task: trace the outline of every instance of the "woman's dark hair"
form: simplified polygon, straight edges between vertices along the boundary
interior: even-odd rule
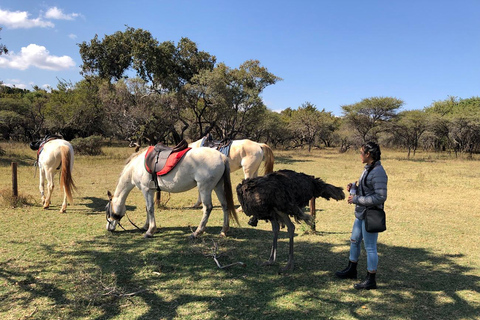
[[[381,153],[380,148],[377,143],[373,142],[368,142],[361,146],[364,153],[368,153],[369,152],[373,160],[372,164],[369,168],[366,174],[363,179],[363,183],[366,185],[367,176],[373,169],[376,165],[376,162],[380,160],[381,158]]]
[[[378,144],[374,142],[368,142],[363,145],[362,146],[363,152],[367,153],[369,152],[372,157],[373,161],[376,162],[380,160],[381,158],[381,152],[380,148]]]

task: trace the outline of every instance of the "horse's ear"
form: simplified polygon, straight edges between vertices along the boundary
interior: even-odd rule
[[[107,191],[107,195],[108,195],[110,202],[112,200],[113,196],[110,191]]]

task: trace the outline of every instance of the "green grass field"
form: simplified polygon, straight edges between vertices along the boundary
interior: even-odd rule
[[[126,220],[122,222],[127,231],[120,229],[113,233],[105,231],[106,190],[114,191],[121,170],[132,149],[125,148],[105,148],[102,156],[75,156],[74,176],[78,191],[65,214],[59,213],[62,197],[57,184],[50,209],[42,209],[33,163],[36,155],[26,145],[1,143],[6,155],[0,157],[0,302],[0,319],[480,319],[480,204],[479,200],[480,160],[459,159],[447,154],[420,153],[412,160],[406,160],[406,153],[384,150],[382,162],[389,177],[389,192],[386,206],[388,230],[379,236],[378,290],[358,292],[353,287],[354,280],[337,280],[333,273],[345,267],[348,260],[349,238],[353,219],[353,207],[344,202],[316,199],[316,233],[311,233],[306,225],[297,225],[295,241],[296,270],[284,275],[277,275],[278,270],[287,260],[288,240],[285,228],[280,235],[277,266],[259,266],[269,255],[272,239],[271,224],[260,221],[257,228],[250,227],[244,214],[240,214],[241,227],[233,226],[227,238],[219,238],[222,221],[221,209],[216,205],[203,236],[193,242],[188,238],[201,219],[201,210],[189,208],[196,201],[196,190],[180,194],[171,194],[167,204],[156,215],[159,232],[148,240]],[[292,169],[317,176],[334,185],[343,186],[358,179],[363,167],[356,152],[340,154],[335,150],[298,151],[276,151],[276,169]],[[128,216],[141,227],[145,220],[144,199],[135,188],[127,199]],[[9,206],[12,161],[18,162],[18,183],[20,196],[29,204],[15,208]],[[246,264],[245,268],[238,266],[219,270],[212,257],[214,241],[218,244],[219,261],[223,265],[240,261]],[[367,271],[364,252],[359,263],[361,277]],[[242,173],[238,171],[231,174],[234,187],[241,181]]]

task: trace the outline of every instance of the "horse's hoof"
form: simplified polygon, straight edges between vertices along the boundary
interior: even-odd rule
[[[227,236],[225,232],[222,231],[220,234],[221,237],[226,237]]]
[[[193,233],[192,233],[189,238],[192,242],[194,240],[198,237]]]
[[[49,208],[48,204],[47,206],[44,206],[43,209],[49,209]]]
[[[146,233],[145,232],[144,238],[153,238],[153,235]]]

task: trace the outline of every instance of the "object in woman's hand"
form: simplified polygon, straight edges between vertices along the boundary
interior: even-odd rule
[[[350,191],[350,195],[356,195],[357,191],[357,187],[355,182],[351,184]]]

